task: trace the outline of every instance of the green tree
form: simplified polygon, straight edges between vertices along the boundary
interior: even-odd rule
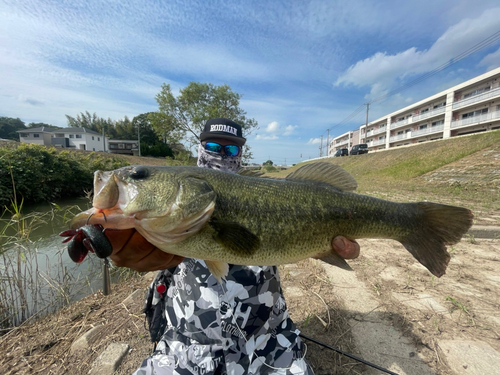
[[[273,162],[271,160],[268,160],[262,164],[265,166],[268,165],[270,166],[273,166]]]
[[[25,123],[18,118],[0,117],[0,138],[14,140],[19,141],[19,135],[16,131],[26,129]]]
[[[60,129],[60,127],[49,124],[43,123],[36,123],[32,122],[27,125],[28,128],[36,128],[43,127],[55,129]]]
[[[116,134],[115,138],[117,139],[124,140],[136,140],[138,135],[137,132],[137,128],[135,128],[132,121],[126,116],[125,116],[123,120],[118,120],[114,123],[115,131],[116,129]]]
[[[106,135],[112,138],[116,138],[117,132],[115,126],[115,122],[109,118],[107,120],[103,118],[98,117],[95,113],[91,114],[87,111],[84,113],[82,112],[76,116],[76,118],[65,114],[69,127],[83,127],[100,133],[104,130]]]
[[[176,98],[173,94],[170,85],[163,83],[161,91],[156,97],[160,110],[150,116],[151,123],[156,133],[165,140],[175,141],[183,138],[193,145],[199,143],[199,135],[202,131],[207,120],[211,118],[225,117],[233,120],[242,125],[244,135],[248,137],[258,126],[256,119],[246,117],[246,113],[240,106],[241,95],[232,91],[228,85],[217,86],[207,83],[190,82],[185,88],[180,90],[180,94]],[[251,157],[250,148],[246,146],[243,157],[247,159]]]
[[[140,129],[140,135],[141,141],[152,145],[158,143],[160,141],[151,124],[149,117],[154,112],[148,112],[150,113],[145,113],[135,116],[132,121],[133,126],[135,130]]]

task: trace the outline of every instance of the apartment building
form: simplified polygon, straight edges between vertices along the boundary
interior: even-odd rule
[[[394,112],[386,115],[359,128],[359,143],[366,143],[370,150],[386,149],[406,145],[472,133],[492,130],[500,128],[500,67],[488,72]],[[329,146],[329,155],[339,148],[336,142],[337,138],[344,138],[347,133],[333,139]]]
[[[328,146],[328,156],[333,156],[337,150],[345,148],[350,149],[353,145],[361,143],[359,136],[360,133],[358,129],[354,131],[349,131],[337,137],[333,138],[330,142]]]

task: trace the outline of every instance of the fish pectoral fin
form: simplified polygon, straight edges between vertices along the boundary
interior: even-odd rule
[[[331,265],[336,266],[340,268],[345,270],[352,271],[352,269],[346,261],[336,252],[332,250],[324,255],[319,255],[314,257],[315,259],[319,259]]]
[[[224,222],[213,219],[209,223],[215,231],[214,237],[215,241],[228,250],[237,255],[245,257],[251,257],[260,246],[260,239],[245,227],[238,223],[232,222]]]
[[[229,270],[229,265],[226,263],[222,262],[205,260],[205,263],[208,269],[212,275],[216,278],[219,283],[221,283],[223,278],[227,277]]]
[[[286,178],[287,180],[300,181],[316,181],[326,183],[344,191],[354,191],[357,187],[357,182],[348,172],[338,165],[326,162],[317,162],[309,164],[303,166],[291,173]]]

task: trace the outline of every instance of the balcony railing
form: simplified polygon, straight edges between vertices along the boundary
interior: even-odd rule
[[[403,139],[407,139],[411,137],[411,132],[406,132],[406,133],[398,135],[392,136],[390,138],[390,142],[393,142],[398,141]]]
[[[349,139],[347,139],[339,141],[334,144],[334,147],[336,147],[347,144],[349,143]]]
[[[435,126],[427,127],[427,128],[411,132],[411,138],[417,137],[423,135],[439,132],[442,132],[444,128],[444,125],[437,125]]]
[[[385,128],[374,129],[367,132],[365,136],[366,138],[377,135],[382,133],[386,133],[386,128],[384,127]]]
[[[452,128],[465,126],[470,125],[474,125],[483,122],[493,120],[500,119],[500,111],[494,111],[488,113],[459,120],[456,120],[451,122],[451,126]]]
[[[465,106],[479,102],[493,97],[500,96],[500,87],[499,87],[481,94],[454,102],[453,105],[453,109],[456,109],[461,108]]]
[[[407,119],[406,119],[392,123],[391,123],[390,127],[391,129],[395,129],[402,126],[407,125],[409,121],[408,117]]]
[[[436,116],[441,114],[445,112],[445,106],[443,106],[438,108],[437,108],[421,114],[414,116],[413,117],[413,122],[414,122],[426,119],[430,117]]]
[[[382,139],[380,140],[375,140],[367,142],[368,147],[371,147],[383,144],[385,145],[386,141],[386,139]]]
[[[424,135],[440,132],[442,132],[444,128],[444,125],[435,125],[437,126],[433,126],[420,130],[407,132],[403,134],[392,136],[390,138],[390,142],[394,142],[399,141],[404,139],[408,139],[418,137]]]

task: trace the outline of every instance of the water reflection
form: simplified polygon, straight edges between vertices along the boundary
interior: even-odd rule
[[[58,233],[68,228],[68,221],[79,211],[88,209],[88,200],[75,200],[60,202],[54,212],[54,205],[46,204],[23,208],[23,214],[27,216],[31,213],[36,212],[40,215],[39,222],[30,230],[29,239],[12,241],[13,237],[20,224],[9,221],[11,227],[4,229],[4,244],[0,258],[0,327],[6,328],[17,325],[34,314],[39,315],[57,310],[61,306],[80,299],[102,288],[102,267],[103,261],[90,252],[82,264],[76,264],[69,258],[66,247]],[[3,225],[7,222],[4,215]]]

